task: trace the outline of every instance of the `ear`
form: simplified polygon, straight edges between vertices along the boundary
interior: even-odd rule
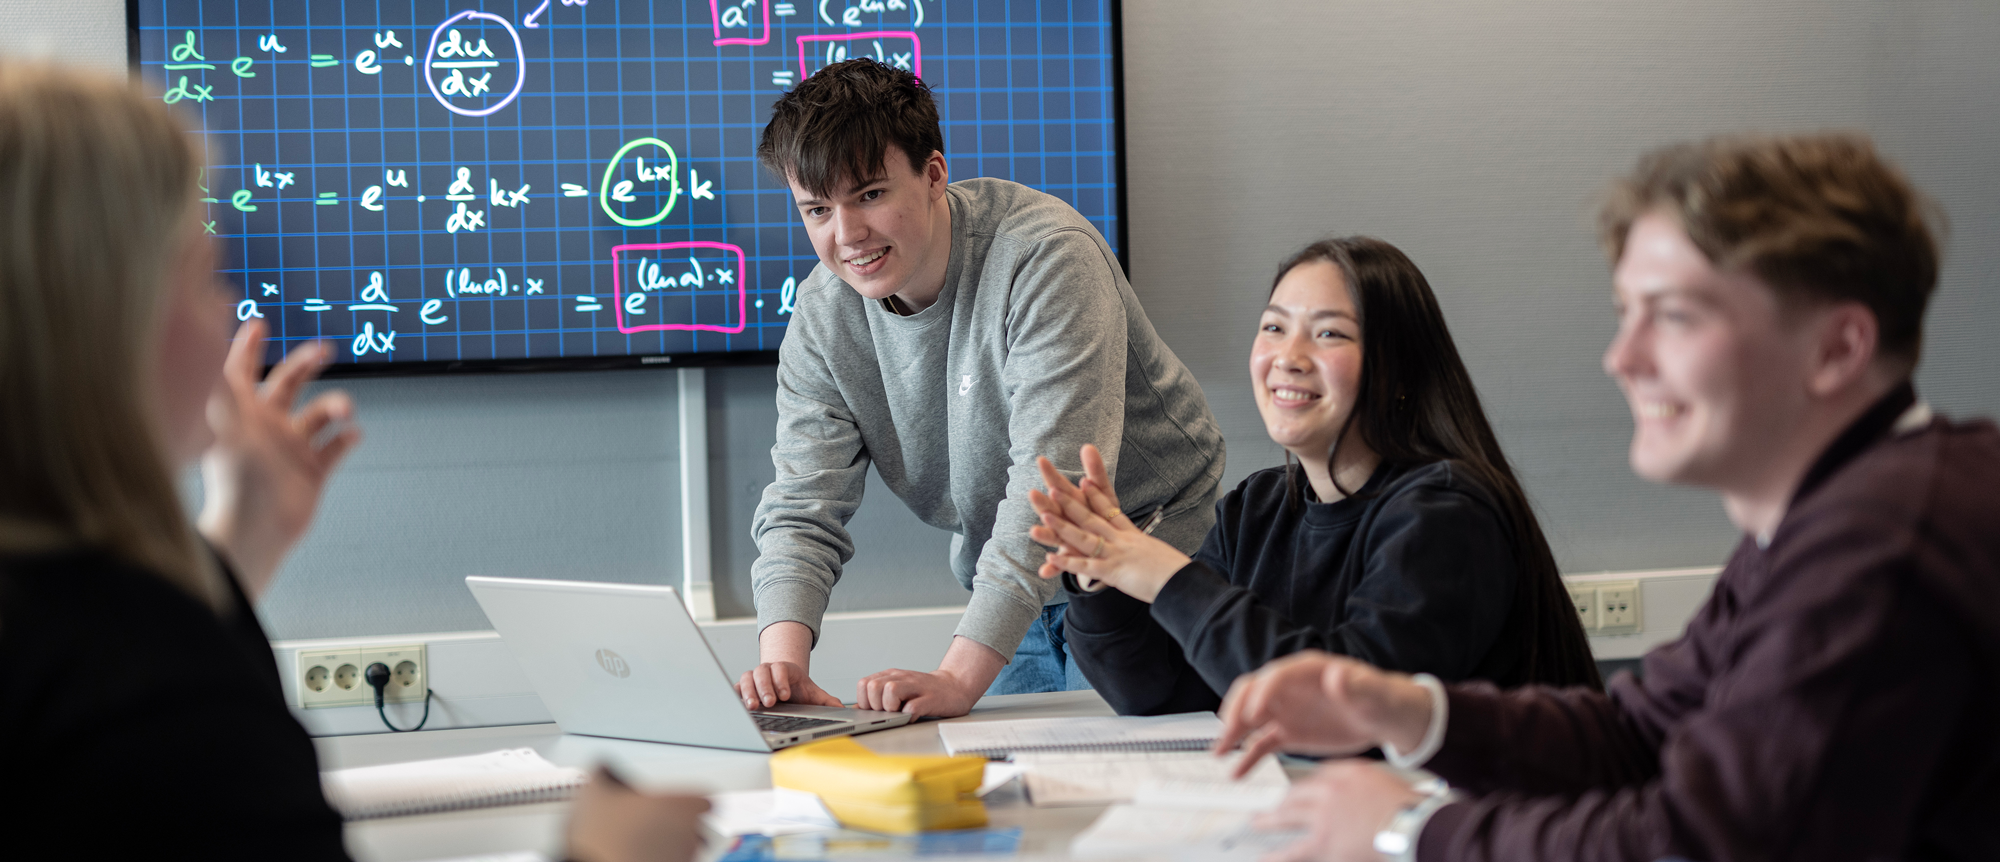
[[[1878,357],[1879,324],[1873,312],[1858,302],[1839,302],[1824,308],[1814,326],[1816,342],[1807,375],[1807,390],[1816,397],[1827,397],[1843,391],[1865,375]]]
[[[948,164],[941,151],[933,150],[926,161],[923,172],[933,200],[940,197],[944,194],[944,189],[949,183],[949,175]]]

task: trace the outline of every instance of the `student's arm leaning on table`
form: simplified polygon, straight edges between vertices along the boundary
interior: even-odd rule
[[[1533,686],[1507,692],[1476,683],[1429,689],[1409,678],[1337,656],[1304,653],[1242,678],[1225,701],[1219,751],[1243,743],[1251,755],[1274,750],[1343,755],[1382,743],[1391,757],[1426,768],[1479,797],[1441,808],[1420,835],[1423,859],[1554,859],[1759,858],[1781,847],[1816,860],[1870,859],[1895,854],[1924,813],[1908,786],[1951,769],[1949,745],[1975,701],[1976,651],[1940,600],[1906,579],[1884,576],[1856,580],[1847,590],[1801,590],[1809,596],[1791,621],[1775,615],[1724,621],[1718,607],[1740,601],[1727,577],[1681,639],[1648,654],[1644,678],[1621,675],[1606,692]],[[1362,858],[1370,837],[1401,804],[1392,805],[1394,775],[1375,765],[1345,761],[1305,781],[1275,820],[1313,830],[1295,858]],[[1705,653],[1704,643],[1733,644],[1727,661]]]

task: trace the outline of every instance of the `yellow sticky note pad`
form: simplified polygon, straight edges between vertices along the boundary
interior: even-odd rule
[[[986,826],[987,818],[983,804],[975,795],[983,776],[986,759],[976,756],[919,756],[878,754],[850,738],[840,738],[787,749],[771,756],[773,786],[816,793],[844,827],[895,834]]]

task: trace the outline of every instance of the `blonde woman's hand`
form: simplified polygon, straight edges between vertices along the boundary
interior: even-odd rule
[[[343,391],[322,394],[294,412],[293,408],[304,386],[316,377],[331,358],[328,345],[314,341],[295,349],[259,383],[265,339],[265,322],[254,318],[241,326],[225,361],[222,380],[210,398],[207,413],[215,441],[202,460],[205,504],[199,519],[200,529],[236,567],[245,591],[254,600],[267,585],[288,552],[310,526],[328,478],[360,438],[360,430],[352,425],[353,404]]]
[[[1122,512],[1101,456],[1095,446],[1085,444],[1080,452],[1086,475],[1080,484],[1070,483],[1046,457],[1037,459],[1048,493],[1030,490],[1028,500],[1042,521],[1030,530],[1031,539],[1057,549],[1049,554],[1038,572],[1043,579],[1056,577],[1066,570],[1084,579],[1103,583],[1150,604],[1173,575],[1190,562],[1190,558],[1169,544],[1145,533]]]
[[[600,766],[587,784],[576,796],[567,830],[568,857],[577,862],[689,862],[704,843],[698,816],[711,808],[709,802],[702,796],[679,794],[653,794],[636,791]]]

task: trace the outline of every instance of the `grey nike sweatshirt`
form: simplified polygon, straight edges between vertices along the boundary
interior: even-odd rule
[[[855,549],[845,526],[862,499],[868,465],[923,522],[954,533],[949,567],[971,596],[957,633],[1010,657],[1044,605],[1063,602],[1059,584],[1035,576],[1045,553],[1026,533],[1037,520],[1027,501],[1028,489],[1042,487],[1034,458],[1045,455],[1072,478],[1080,475],[1079,447],[1092,442],[1102,450],[1123,508],[1137,520],[1165,507],[1156,535],[1191,554],[1213,524],[1213,506],[1224,465],[1224,442],[1196,380],[1154,331],[1108,245],[1084,217],[1058,198],[1004,180],[973,179],[948,185],[952,240],[945,284],[935,304],[907,318],[865,299],[821,264],[797,288],[794,313],[779,354],[775,480],[766,487],[752,526],[760,554],[751,571],[760,627],[796,620],[818,633],[831,591]]]

